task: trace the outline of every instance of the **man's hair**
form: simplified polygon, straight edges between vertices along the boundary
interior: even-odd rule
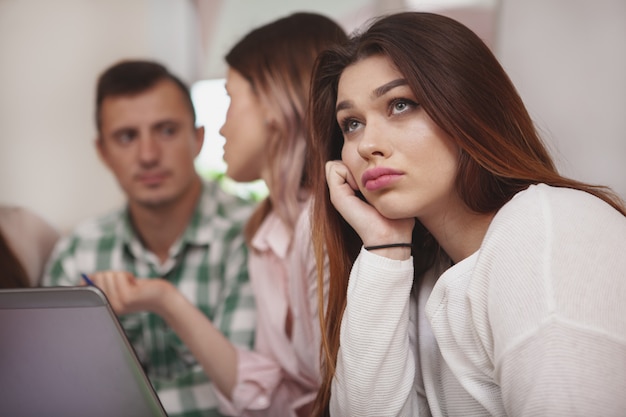
[[[141,60],[125,60],[111,66],[100,75],[98,79],[96,91],[96,107],[95,116],[97,129],[100,133],[101,127],[101,111],[103,101],[108,97],[135,95],[147,91],[161,81],[168,80],[173,82],[179,89],[183,95],[184,99],[188,106],[192,119],[193,124],[195,125],[196,119],[195,111],[188,86],[180,79],[169,71],[166,67],[156,62]]]

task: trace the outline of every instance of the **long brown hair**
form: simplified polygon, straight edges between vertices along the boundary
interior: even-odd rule
[[[0,275],[0,288],[24,288],[30,286],[29,278],[23,266],[8,243],[8,242],[3,233],[0,230],[0,267],[2,271]]]
[[[532,184],[540,183],[583,190],[604,200],[626,216],[626,210],[620,199],[606,187],[590,185],[562,177],[558,172],[513,84],[493,54],[480,38],[465,26],[447,17],[428,13],[406,12],[378,18],[364,33],[355,35],[347,44],[334,48],[320,56],[314,70],[311,90],[310,119],[311,176],[314,181],[313,239],[318,260],[324,252],[329,254],[330,284],[328,304],[322,318],[323,336],[323,381],[316,403],[314,415],[327,415],[331,384],[339,346],[340,323],[346,303],[347,283],[350,271],[362,244],[358,236],[331,204],[324,171],[325,161],[341,159],[343,136],[335,118],[338,81],[345,68],[367,57],[381,55],[389,58],[405,78],[420,104],[436,124],[447,133],[461,150],[455,188],[468,207],[478,213],[494,213],[516,194]],[[413,254],[416,283],[443,251],[424,227],[417,220],[413,235]],[[322,279],[322,271],[318,266],[318,277]]]
[[[248,223],[245,233],[249,241],[272,208],[292,230],[300,213],[301,191],[309,181],[305,173],[306,133],[305,117],[308,105],[311,74],[315,60],[320,52],[331,46],[347,41],[347,35],[337,23],[327,17],[314,13],[294,13],[253,30],[237,43],[225,57],[227,64],[245,77],[261,100],[278,115],[277,125],[278,135],[269,145],[267,149],[271,182],[270,196],[260,204]]]

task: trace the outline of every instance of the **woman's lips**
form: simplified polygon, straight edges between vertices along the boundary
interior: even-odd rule
[[[375,191],[387,186],[392,183],[399,179],[403,174],[402,172],[393,169],[381,167],[377,167],[368,170],[364,172],[362,176],[361,181],[364,187],[369,191]]]

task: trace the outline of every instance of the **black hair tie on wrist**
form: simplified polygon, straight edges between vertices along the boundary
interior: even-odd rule
[[[387,248],[402,247],[406,247],[410,248],[412,247],[412,243],[389,243],[391,244],[387,244],[368,246],[364,246],[364,249],[368,250],[368,251]]]

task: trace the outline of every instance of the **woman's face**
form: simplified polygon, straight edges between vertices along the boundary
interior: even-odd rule
[[[344,140],[342,151],[342,159],[350,171],[364,197],[384,216],[391,219],[417,217],[427,226],[433,222],[440,222],[450,208],[462,204],[455,190],[459,150],[449,137],[433,121],[421,106],[402,75],[387,57],[379,55],[363,59],[345,69],[339,80],[336,113],[337,120],[343,132]]]
[[[250,82],[234,69],[229,68],[226,81],[226,88],[230,101],[224,124],[220,130],[220,134],[225,138],[224,151],[224,159],[227,165],[226,175],[238,182],[246,182],[260,179],[266,163],[266,148],[269,141],[270,131],[264,107],[253,90]]]

